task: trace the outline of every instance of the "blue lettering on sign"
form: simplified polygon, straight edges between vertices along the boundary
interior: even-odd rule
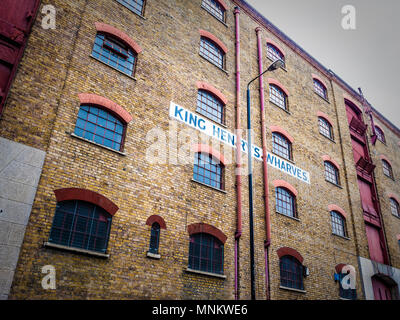
[[[237,137],[228,131],[219,127],[208,120],[203,118],[199,115],[197,115],[171,102],[170,107],[170,116],[202,132],[207,135],[215,138],[224,143],[229,145],[234,148],[236,148]],[[309,173],[299,168],[285,160],[268,152],[266,160],[267,164],[306,183],[310,184]],[[262,149],[252,144],[251,149],[253,157],[260,161],[263,161]],[[241,148],[244,153],[248,153],[248,145],[247,141],[242,139],[241,142]]]

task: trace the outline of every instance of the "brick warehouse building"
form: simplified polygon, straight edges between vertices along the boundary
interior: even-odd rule
[[[254,240],[255,294],[258,299],[398,299],[400,280],[400,171],[400,131],[333,72],[329,71],[243,0],[184,0],[172,1],[84,0],[64,1],[6,0],[0,9],[0,293],[1,299],[249,299],[251,295],[251,278],[248,187],[246,137],[246,84],[278,58],[284,60],[284,66],[261,77],[251,88],[254,153]],[[56,289],[42,287],[44,266],[53,266],[56,273]],[[51,10],[46,4],[56,9],[55,29],[43,27],[44,18]],[[340,285],[348,270],[355,270],[355,290]]]

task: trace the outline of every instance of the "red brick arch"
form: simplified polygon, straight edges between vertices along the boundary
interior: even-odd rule
[[[294,138],[285,130],[282,127],[274,125],[271,125],[270,128],[271,132],[277,132],[281,134],[285,137],[293,144],[294,140]]]
[[[317,80],[325,87],[326,91],[328,87],[325,81],[319,76],[315,74],[312,74],[312,78]]]
[[[338,212],[346,219],[347,217],[347,213],[340,207],[334,204],[330,204],[329,206],[328,204],[328,208],[329,212],[333,211],[337,211]]]
[[[283,180],[275,180],[274,179],[273,184],[275,188],[280,187],[282,187],[288,189],[293,195],[297,197],[298,193],[298,192],[292,185],[287,182]]]
[[[228,48],[224,45],[224,43],[211,33],[207,31],[200,29],[199,32],[201,36],[207,38],[217,44],[225,54],[228,52]]]
[[[117,205],[110,200],[104,196],[96,192],[87,189],[77,188],[64,188],[62,189],[54,190],[57,202],[65,201],[70,200],[77,200],[89,202],[98,206],[102,208],[106,211],[113,216],[119,209]]]
[[[268,78],[267,80],[270,85],[275,85],[281,89],[286,95],[287,96],[289,96],[289,92],[283,84],[282,84],[277,80],[272,78]]]
[[[339,171],[340,167],[340,166],[334,159],[333,160],[331,156],[327,155],[323,155],[321,158],[325,161],[331,162]]]
[[[224,244],[226,242],[227,238],[227,237],[222,231],[215,227],[211,225],[204,223],[193,223],[195,224],[188,225],[187,228],[189,235],[191,235],[199,233],[206,233],[211,235],[215,237],[219,240]]]
[[[159,224],[161,229],[166,229],[166,224],[164,220],[161,216],[157,215],[153,215],[149,217],[146,222],[146,225],[151,226],[156,222]]]
[[[304,259],[299,252],[292,248],[286,247],[282,247],[277,250],[277,254],[279,258],[284,257],[282,256],[289,255],[294,257],[302,264],[304,260]]]
[[[114,102],[104,97],[95,94],[83,93],[79,93],[78,96],[81,104],[92,104],[101,106],[118,115],[125,123],[129,123],[132,119],[132,117],[125,109]]]
[[[197,81],[196,84],[197,88],[200,89],[205,90],[210,92],[216,96],[226,105],[228,102],[227,98],[217,89],[211,85],[203,81]]]
[[[125,43],[132,48],[132,50],[136,52],[138,55],[142,50],[142,48],[131,38],[125,33],[122,31],[110,25],[103,23],[99,22],[95,22],[95,26],[97,31],[99,32],[103,32],[111,35],[117,38]]]
[[[319,111],[318,110],[317,115],[318,117],[322,117],[324,119],[333,127],[333,122],[327,114],[323,112]]]
[[[223,0],[216,0],[214,1],[218,2],[225,11],[229,9],[228,8],[226,4]]]
[[[383,154],[379,156],[381,160],[384,160],[393,168],[391,161],[384,155]]]
[[[269,43],[276,47],[283,55],[284,56],[286,56],[285,51],[273,40],[269,38],[267,38],[266,41],[267,45]]]

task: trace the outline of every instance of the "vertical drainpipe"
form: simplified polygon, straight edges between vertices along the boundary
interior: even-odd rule
[[[239,240],[241,236],[242,232],[242,197],[241,188],[242,184],[241,177],[241,141],[240,108],[240,44],[239,21],[239,17],[240,11],[239,7],[235,7],[234,11],[235,19],[235,39],[236,61],[236,139],[236,166],[235,170],[236,180],[237,208],[237,226],[235,236],[235,299],[238,300],[239,298],[238,279],[239,259],[238,255],[239,253]]]
[[[264,190],[264,196],[265,216],[266,238],[264,245],[265,257],[265,275],[266,295],[266,299],[269,300],[270,299],[269,272],[269,249],[271,241],[270,230],[270,214],[269,210],[268,187],[268,169],[267,165],[266,136],[265,116],[264,99],[264,94],[263,77],[259,77],[259,90],[260,102],[261,124],[262,141],[263,159],[263,168]],[[257,35],[258,57],[259,74],[263,73],[262,54],[261,28],[257,27],[255,30]]]

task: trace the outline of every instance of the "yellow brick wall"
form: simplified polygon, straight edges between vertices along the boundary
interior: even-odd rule
[[[226,26],[201,8],[201,0],[147,1],[144,19],[136,15],[115,1],[55,1],[51,2],[57,9],[57,30],[43,30],[38,19],[35,24],[0,123],[0,135],[48,151],[10,295],[10,299],[234,299],[234,236],[236,229],[236,195],[234,165],[229,163],[225,171],[225,192],[219,192],[192,181],[192,165],[158,165],[147,162],[145,152],[151,143],[145,139],[148,131],[153,128],[188,130],[185,126],[169,120],[168,111],[170,100],[194,112],[196,108],[197,81],[207,81],[227,96],[226,115],[227,130],[233,133],[235,126],[235,50],[234,2],[228,1]],[[281,126],[294,138],[293,151],[295,165],[311,173],[311,185],[305,184],[271,167],[268,171],[272,238],[269,256],[271,299],[339,299],[339,286],[333,279],[336,265],[342,263],[354,265],[359,275],[357,256],[369,257],[343,96],[343,89],[322,74],[263,27],[261,33],[262,39],[272,38],[286,51],[286,70],[281,69],[268,76],[277,79],[289,90],[289,114],[270,103],[268,83],[264,78],[267,134],[267,150],[272,151],[271,125]],[[85,188],[100,193],[118,205],[119,209],[113,218],[108,249],[110,258],[102,259],[43,247],[49,236],[56,205],[54,190],[69,187]],[[127,128],[123,155],[72,137],[79,108],[78,93],[93,93],[107,98],[124,107],[133,117]],[[186,272],[189,246],[188,225],[202,222],[215,226],[228,237],[224,247],[224,280]],[[90,57],[96,32],[94,22],[103,22],[124,31],[144,49],[138,56],[135,79],[130,78]],[[254,179],[256,294],[258,299],[265,299],[265,212],[263,194],[262,164],[255,160]],[[242,10],[240,15],[241,53],[241,125],[246,125],[245,86],[258,73],[256,28],[258,24]],[[311,275],[304,279],[305,293],[280,289],[279,260],[276,251],[282,247],[290,247],[300,252]],[[244,174],[242,191],[243,201],[243,234],[239,243],[239,286],[241,299],[250,299],[250,272],[248,206],[248,179]],[[219,38],[227,47],[226,73],[199,56],[199,29],[207,30]],[[298,221],[275,212],[275,190],[271,181],[283,178],[299,191],[297,199]],[[146,225],[147,218],[155,213],[162,216],[167,225],[167,230],[161,230],[160,248],[161,260],[146,258],[149,243],[150,227]],[[346,210],[348,239],[332,235],[328,204],[335,204]],[[252,84],[252,115],[255,145],[262,146],[261,135],[258,84]],[[326,153],[340,164],[340,188],[325,181],[323,159]],[[317,111],[325,112],[334,122],[334,143],[319,134]],[[57,290],[44,290],[41,286],[43,265],[54,265],[57,273]],[[311,73],[318,74],[328,85],[329,103],[315,95]],[[357,276],[357,295],[362,300],[361,279]],[[266,46],[263,40],[264,69],[271,61],[266,58]],[[395,242],[389,240],[390,253],[395,252]],[[393,262],[399,264],[399,256],[393,253]],[[231,149],[221,146],[228,156]],[[168,157],[174,155],[170,149]]]

